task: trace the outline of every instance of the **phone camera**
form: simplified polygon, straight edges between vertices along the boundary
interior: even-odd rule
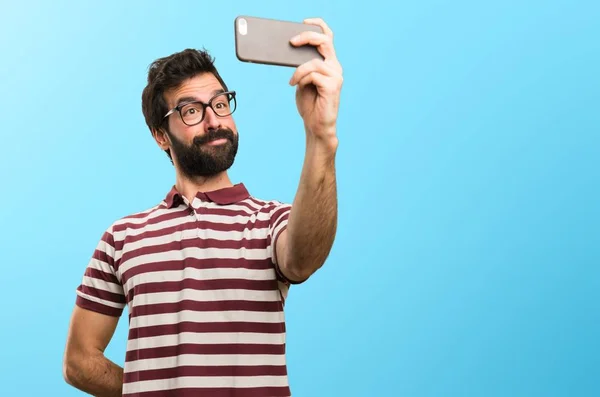
[[[247,20],[243,18],[242,18],[238,20],[238,30],[241,36],[242,35],[246,35],[247,33]]]

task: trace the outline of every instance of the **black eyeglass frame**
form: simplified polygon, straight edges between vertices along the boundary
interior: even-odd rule
[[[236,91],[224,91],[218,93],[211,97],[207,103],[200,101],[191,101],[182,103],[173,108],[167,112],[163,118],[163,121],[173,113],[178,112],[182,121],[185,125],[192,126],[199,124],[204,120],[206,113],[207,108],[212,109],[215,114],[220,117],[226,117],[234,113],[237,107],[236,95]],[[198,122],[191,124],[186,123],[181,112],[182,107],[195,103],[201,104],[203,108],[202,116]],[[232,111],[225,115],[220,115],[212,106],[212,101],[216,98],[223,95],[228,95],[229,97],[228,101],[231,105],[232,100],[234,102],[234,106]]]

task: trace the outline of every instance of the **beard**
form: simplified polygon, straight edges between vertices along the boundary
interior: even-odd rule
[[[238,135],[228,128],[221,128],[223,129],[210,130],[202,136],[195,136],[190,146],[184,143],[169,133],[171,139],[172,145],[171,149],[183,174],[190,178],[197,177],[206,177],[213,176],[230,168],[233,164],[238,148]],[[222,138],[228,139],[226,143],[215,146],[202,146],[207,143]]]

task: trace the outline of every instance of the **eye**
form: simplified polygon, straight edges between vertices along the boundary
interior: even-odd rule
[[[219,98],[213,105],[214,108],[217,109],[227,109],[229,105],[229,104],[226,98]]]
[[[188,104],[182,108],[182,114],[184,117],[187,116],[192,116],[202,112],[202,110],[199,104]]]

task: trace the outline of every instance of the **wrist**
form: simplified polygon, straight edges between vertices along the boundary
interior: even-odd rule
[[[306,133],[306,137],[307,149],[314,149],[320,152],[331,153],[335,153],[337,150],[339,144],[339,140],[337,136],[335,126],[328,128],[317,131],[311,129],[305,126]]]
[[[311,152],[315,154],[320,155],[327,157],[332,157],[336,154],[339,143],[337,136],[333,136],[325,137],[307,137],[306,146],[307,152]]]

